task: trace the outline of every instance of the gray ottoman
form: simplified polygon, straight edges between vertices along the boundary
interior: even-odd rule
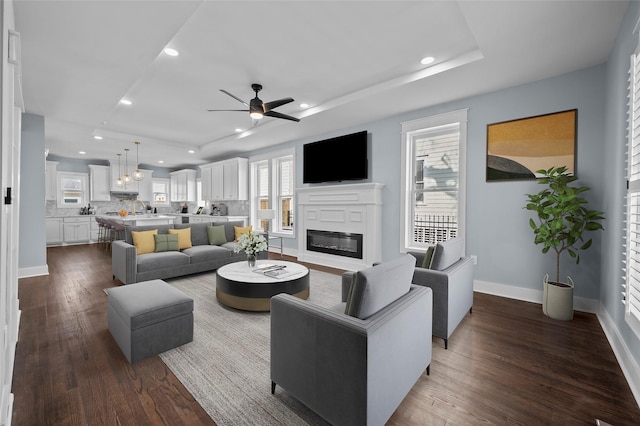
[[[142,282],[108,289],[108,324],[109,330],[130,363],[134,363],[189,342],[193,341],[193,299],[160,279]]]

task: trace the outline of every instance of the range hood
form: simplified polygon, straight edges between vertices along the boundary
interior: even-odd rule
[[[130,190],[121,190],[116,191],[110,191],[110,194],[115,196],[126,197],[138,196],[138,191]]]

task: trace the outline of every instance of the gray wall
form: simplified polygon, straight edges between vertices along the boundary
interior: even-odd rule
[[[478,255],[478,264],[475,269],[475,279],[483,282],[540,291],[544,273],[555,271],[555,258],[552,254],[542,255],[540,246],[533,244],[533,234],[528,224],[530,213],[524,209],[525,194],[540,191],[536,181],[486,182],[486,126],[491,123],[577,108],[578,114],[577,173],[580,183],[593,188],[587,195],[592,209],[603,209],[603,171],[601,167],[604,115],[605,81],[605,66],[601,65],[562,76],[429,108],[306,140],[296,142],[297,187],[307,187],[302,182],[302,145],[308,142],[360,130],[368,130],[371,138],[370,155],[370,181],[384,183],[382,222],[383,260],[388,260],[398,256],[400,249],[400,220],[401,123],[411,120],[469,107],[468,118],[466,228],[466,253]],[[576,296],[597,300],[599,296],[601,270],[600,257],[602,232],[591,234],[595,241],[590,250],[582,254],[581,264],[577,266],[568,257],[561,263],[561,276],[570,275],[576,282]],[[297,249],[297,240],[286,240],[285,247]]]
[[[45,154],[44,117],[32,114],[22,114],[21,148],[20,202],[19,235],[19,270],[30,268],[32,272],[28,275],[46,273],[46,236],[45,213]],[[19,272],[20,276],[24,275]]]

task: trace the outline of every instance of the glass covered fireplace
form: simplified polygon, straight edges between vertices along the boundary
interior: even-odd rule
[[[307,250],[335,255],[355,258],[359,259],[363,259],[363,235],[361,234],[312,230],[307,230]]]

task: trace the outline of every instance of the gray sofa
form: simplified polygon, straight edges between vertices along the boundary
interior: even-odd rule
[[[280,294],[271,298],[271,368],[272,394],[279,386],[333,425],[384,425],[422,374],[429,371],[432,353],[431,323],[432,293],[430,289],[411,284],[415,261],[410,255],[404,255],[399,258],[359,271],[352,285],[351,280],[344,285],[342,303],[330,308],[324,308],[286,294]]]
[[[239,261],[246,260],[246,254],[233,252],[236,246],[234,226],[243,227],[243,222],[204,223],[137,226],[125,227],[124,240],[114,241],[112,245],[112,269],[113,279],[119,279],[124,285],[148,280],[169,278],[214,270],[226,264]],[[159,234],[166,234],[169,229],[182,229],[190,228],[192,247],[178,251],[168,251],[148,253],[138,255],[136,249],[133,244],[132,231],[145,231],[157,229]],[[214,225],[223,225],[227,242],[220,245],[210,245],[207,231],[207,227]],[[269,255],[267,250],[256,256],[260,259],[265,259]]]
[[[416,259],[416,266],[412,283],[433,289],[433,335],[444,340],[445,349],[448,348],[448,339],[468,312],[472,313],[473,297],[473,260],[469,257],[463,257],[463,240],[459,238],[454,238],[438,244],[435,247],[431,261],[427,267],[423,269],[425,253],[410,252]]]

